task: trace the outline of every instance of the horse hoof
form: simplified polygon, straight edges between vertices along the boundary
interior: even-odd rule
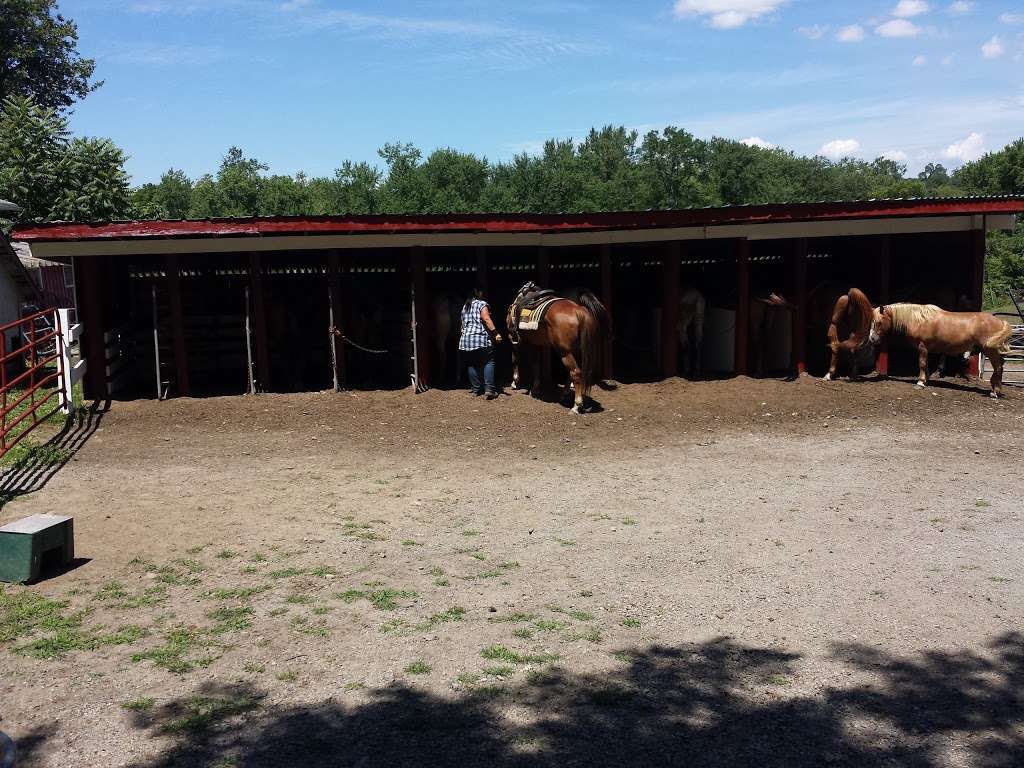
[[[994,392],[990,392],[990,398],[998,400],[999,399],[1001,395],[999,393],[992,391]]]
[[[916,386],[923,389],[926,385],[925,382],[919,381],[917,383],[916,381]]]
[[[827,373],[822,379],[822,380],[827,382],[832,380],[831,374]]]
[[[579,406],[575,405],[571,408],[571,413],[575,415],[580,415],[581,413]]]

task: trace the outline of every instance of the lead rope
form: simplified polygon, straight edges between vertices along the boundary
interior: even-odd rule
[[[337,328],[329,329],[329,335],[334,334],[345,343],[357,349],[370,354],[374,354],[378,355],[389,354],[391,351],[386,349],[382,350],[372,349],[359,344],[350,339]]]

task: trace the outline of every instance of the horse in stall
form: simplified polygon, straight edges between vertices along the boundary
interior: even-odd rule
[[[866,295],[858,288],[851,288],[847,293],[838,297],[835,301],[827,334],[828,346],[831,352],[831,359],[828,371],[823,378],[824,382],[833,380],[836,376],[840,351],[848,351],[852,354],[851,377],[856,378],[858,374],[858,352],[868,345],[873,307]],[[841,336],[846,337],[840,341]]]
[[[556,349],[569,375],[574,398],[572,413],[579,414],[590,394],[593,384],[597,381],[599,368],[602,357],[604,336],[611,333],[611,319],[607,309],[591,291],[581,288],[577,293],[577,300],[553,296],[534,328],[523,328],[520,324],[520,316],[525,303],[531,293],[539,292],[538,287],[531,282],[523,286],[508,309],[506,320],[513,346],[513,388],[520,389],[519,366],[520,346],[525,344],[543,352],[551,348]],[[534,363],[534,383],[531,392],[536,395],[540,390],[540,365]]]
[[[679,312],[677,328],[680,344],[682,349],[684,374],[688,378],[700,375],[706,305],[705,297],[693,285],[685,284],[680,289]]]
[[[810,338],[815,339],[826,338],[826,343],[822,348],[815,345],[808,349],[808,362],[817,367],[819,363],[824,367],[825,361],[817,356],[825,349],[831,354],[824,381],[836,378],[841,351],[851,355],[851,375],[856,378],[862,366],[870,371],[875,365],[875,352],[873,346],[860,342],[861,334],[866,338],[869,329],[872,307],[866,296],[858,290],[852,301],[850,297],[851,288],[848,283],[832,280],[824,280],[816,285],[808,294],[806,323]],[[833,333],[837,346],[833,348]],[[855,344],[853,337],[854,333],[858,334]]]
[[[948,355],[961,355],[966,352],[982,351],[992,362],[991,397],[1000,398],[1004,362],[1002,357],[1010,352],[1008,343],[1013,330],[1008,323],[986,312],[950,312],[933,305],[895,303],[874,309],[869,335],[871,342],[877,344],[891,332],[902,334],[919,349],[919,372],[918,387],[925,387],[928,379],[928,355],[930,351]]]
[[[448,381],[449,365],[448,350],[457,346],[460,320],[460,314],[463,304],[454,294],[446,293],[434,293],[431,303],[433,325],[433,348],[438,374],[437,381],[442,382]],[[458,386],[461,380],[462,366],[455,365],[455,385]]]

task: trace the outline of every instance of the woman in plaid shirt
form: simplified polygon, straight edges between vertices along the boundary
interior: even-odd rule
[[[461,314],[461,331],[459,349],[467,365],[472,392],[476,395],[486,394],[488,401],[498,397],[494,379],[494,352],[493,343],[501,343],[502,339],[491,318],[488,304],[483,298],[483,291],[476,287],[464,304]]]

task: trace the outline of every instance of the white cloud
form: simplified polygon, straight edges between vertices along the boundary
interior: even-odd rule
[[[882,154],[882,158],[899,163],[907,162],[908,156],[903,150],[891,150]]]
[[[984,140],[983,134],[976,132],[972,132],[965,138],[948,146],[943,152],[943,156],[947,159],[962,162],[968,162],[976,160],[987,152],[983,146]]]
[[[763,149],[774,149],[776,146],[757,136],[751,136],[741,141],[742,144]]]
[[[855,139],[836,139],[825,144],[820,148],[819,153],[824,156],[836,160],[850,156],[860,149],[860,142]]]
[[[948,8],[948,12],[952,15],[964,15],[969,13],[973,10],[974,3],[966,0],[957,0],[956,2],[952,2]]]
[[[917,67],[924,66],[927,62],[927,57],[923,55],[919,55],[914,58],[912,62],[913,66]]]
[[[798,27],[797,32],[808,39],[815,40],[821,39],[829,30],[829,25],[817,25]]]
[[[707,17],[711,26],[720,29],[733,29],[772,13],[790,0],[676,0],[674,8],[675,17],[682,18],[693,15]]]
[[[843,27],[836,32],[836,40],[846,43],[863,41],[865,35],[864,28],[855,24]]]
[[[1005,52],[1005,48],[1002,42],[998,36],[994,36],[980,47],[984,58],[989,59],[993,59],[999,57]]]
[[[1004,13],[1000,15],[999,20],[1003,23],[1009,25],[1019,25],[1024,24],[1024,14],[1018,14]]]
[[[901,18],[907,18],[919,15],[930,10],[928,3],[923,0],[900,0],[895,8],[892,12],[892,15]]]
[[[893,19],[876,27],[875,32],[882,37],[897,38],[912,37],[916,36],[921,32],[921,28],[906,19]]]

